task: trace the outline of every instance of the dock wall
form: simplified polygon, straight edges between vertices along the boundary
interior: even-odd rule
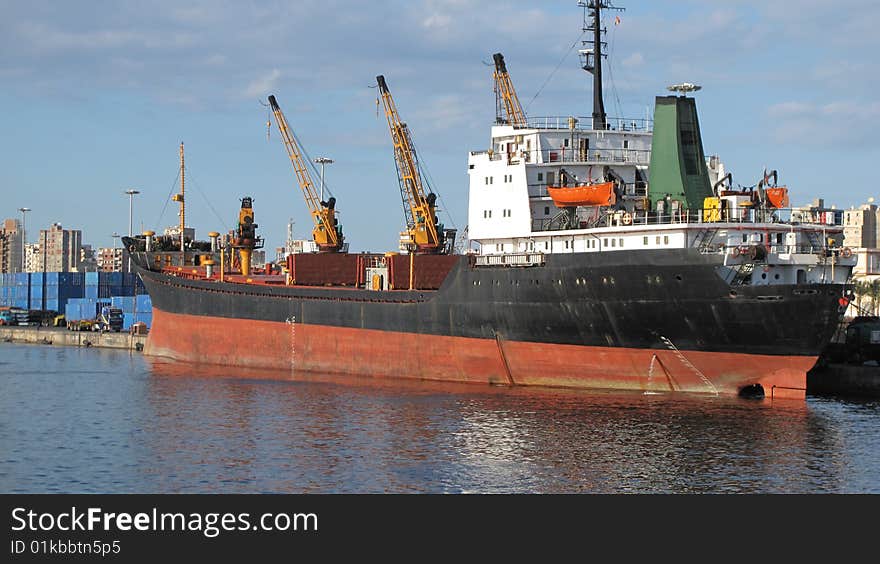
[[[127,332],[108,332],[70,331],[64,328],[28,327],[0,326],[0,342],[11,342],[73,346],[97,347],[136,350],[142,350],[146,342],[147,335],[132,335]]]

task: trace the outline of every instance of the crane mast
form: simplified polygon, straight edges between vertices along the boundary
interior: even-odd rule
[[[274,95],[270,95],[268,99],[283,141],[296,174],[298,181],[315,224],[312,232],[314,241],[321,252],[338,252],[342,247],[344,238],[341,230],[337,226],[335,205],[336,201],[335,197],[331,197],[326,201],[321,200],[315,188],[299,146],[286,119],[279,106]]]
[[[384,77],[380,75],[377,80],[394,148],[394,153],[407,227],[410,248],[419,254],[438,253],[445,251],[435,212],[436,193],[431,192],[426,195],[420,175],[417,155],[407,126],[400,118]]]
[[[510,125],[514,127],[527,127],[526,117],[519,100],[507,70],[503,55],[500,52],[493,55],[495,66],[495,70],[494,74],[496,99],[496,123]]]

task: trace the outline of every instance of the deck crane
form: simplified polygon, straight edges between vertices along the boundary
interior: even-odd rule
[[[380,75],[377,80],[394,148],[394,153],[407,228],[401,235],[408,249],[418,254],[429,254],[450,253],[454,244],[454,231],[444,231],[443,226],[439,224],[435,212],[436,194],[432,192],[425,193],[420,173],[418,159],[407,125],[401,120],[384,77]]]
[[[497,52],[493,57],[495,64],[495,71],[493,75],[495,82],[496,106],[496,123],[509,125],[520,128],[526,127],[527,123],[525,114],[520,103],[506,67],[503,55]]]
[[[316,191],[301,150],[274,96],[270,95],[268,99],[283,141],[296,174],[315,225],[312,231],[313,239],[321,252],[339,252],[343,247],[343,236],[342,231],[338,224],[335,207],[336,199],[332,196],[325,201],[321,199]]]

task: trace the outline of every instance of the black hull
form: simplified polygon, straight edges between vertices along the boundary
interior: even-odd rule
[[[842,285],[811,285],[729,286],[717,273],[720,257],[689,250],[660,250],[651,252],[625,251],[547,256],[544,266],[518,267],[475,267],[463,256],[437,291],[378,291],[358,289],[260,285],[186,279],[141,268],[149,262],[144,252],[133,255],[156,309],[176,314],[373,330],[413,334],[632,349],[668,349],[670,344],[681,350],[759,355],[817,356],[829,341],[842,315],[838,300],[846,287]]]

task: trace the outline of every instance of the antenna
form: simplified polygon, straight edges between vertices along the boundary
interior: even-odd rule
[[[674,92],[680,92],[683,96],[690,92],[694,92],[698,91],[702,89],[702,87],[692,83],[687,82],[683,83],[667,86],[667,90]]]
[[[583,47],[579,52],[583,69],[593,75],[593,129],[600,130],[607,129],[607,118],[604,106],[602,80],[602,58],[608,56],[603,53],[603,48],[608,44],[602,40],[602,35],[607,30],[601,27],[601,10],[607,10],[624,11],[624,8],[617,7],[609,0],[578,0],[578,6],[584,8],[583,25],[583,33],[590,32],[592,36],[591,40],[583,40]]]

